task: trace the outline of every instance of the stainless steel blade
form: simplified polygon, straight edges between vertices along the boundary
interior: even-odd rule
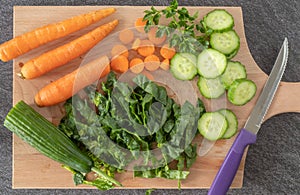
[[[263,89],[261,94],[258,99],[246,123],[244,128],[251,132],[255,134],[259,131],[261,124],[263,121],[264,117],[267,112],[272,101],[274,96],[286,67],[288,56],[288,41],[286,37],[278,55],[274,65],[267,81]]]

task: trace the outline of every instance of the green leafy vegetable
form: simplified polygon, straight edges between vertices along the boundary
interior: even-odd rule
[[[140,74],[133,79],[134,86],[118,81],[114,73],[110,73],[106,82],[101,83],[102,92],[97,91],[91,86],[85,89],[88,98],[80,98],[76,95],[66,102],[65,106],[66,110],[66,115],[61,121],[59,128],[71,138],[86,152],[90,155],[99,170],[109,176],[114,177],[114,173],[134,166],[134,176],[139,177],[151,178],[158,177],[178,180],[180,185],[180,180],[185,179],[189,173],[188,170],[196,158],[196,149],[191,143],[197,132],[197,122],[200,116],[205,110],[203,103],[199,100],[197,105],[186,102],[181,106],[168,96],[165,88],[156,84]],[[110,188],[110,183],[115,184],[111,181],[104,185],[105,177],[99,177],[103,180],[86,181],[84,177],[78,173],[73,172],[75,184],[86,183],[96,186],[100,189]],[[176,167],[168,165],[175,162]]]
[[[157,37],[161,37],[166,34],[170,38],[169,42],[171,47],[176,47],[180,52],[195,53],[199,52],[204,48],[209,46],[209,37],[213,30],[208,29],[203,21],[198,22],[198,11],[192,15],[190,15],[189,11],[184,7],[179,8],[177,0],[173,0],[167,8],[160,10],[155,9],[152,5],[151,10],[145,10],[144,12],[145,14],[143,19],[147,22],[145,26],[145,31],[148,32],[153,25],[159,25],[160,18],[163,16],[167,19],[169,19],[169,24],[165,25],[158,26],[158,30],[156,34]]]

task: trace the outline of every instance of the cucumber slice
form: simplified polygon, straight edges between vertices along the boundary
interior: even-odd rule
[[[201,135],[205,138],[209,140],[214,141],[219,139],[222,138],[227,129],[228,125],[228,123],[225,117],[221,113],[217,112],[207,112],[203,114],[198,121],[198,129]]]
[[[220,77],[219,77],[212,79],[208,79],[201,77],[199,77],[198,83],[198,87],[200,92],[204,97],[209,98],[217,98],[224,94],[225,93],[225,89],[221,81]]]
[[[244,105],[247,103],[255,96],[256,92],[256,85],[253,81],[246,79],[237,79],[231,84],[228,90],[228,99],[232,104],[237,105]]]
[[[234,24],[234,20],[231,14],[226,11],[227,10],[221,9],[216,9],[206,14],[208,15],[204,16],[204,22],[207,28],[212,29],[212,30],[217,32],[221,32],[229,30],[233,28]]]
[[[198,64],[197,62],[198,73],[205,78],[215,78],[219,76],[224,72],[227,65],[227,60],[225,55],[216,50],[209,48],[211,49],[206,49],[201,52],[198,56]]]
[[[226,56],[228,60],[229,60],[236,56],[239,50],[239,47],[238,49],[234,51],[230,54],[227,54]]]
[[[197,73],[197,69],[196,64],[197,60],[195,55],[187,53],[178,53],[174,55],[175,56],[171,59],[170,66],[170,70],[174,77],[180,80],[190,80],[194,78]]]
[[[214,33],[212,33],[210,39],[210,43],[211,47],[217,50],[226,55],[229,55],[239,49],[240,45],[240,39],[239,37],[234,30],[232,30],[228,31],[219,33],[218,32]]]
[[[247,76],[245,66],[239,62],[235,61],[229,61],[227,64],[227,66],[224,73],[221,76],[222,83],[223,83],[226,89],[228,89],[233,82],[233,81],[237,79],[246,78]]]
[[[228,139],[235,135],[238,129],[238,121],[236,116],[231,110],[227,109],[222,109],[218,111],[220,113],[225,116],[226,119],[228,123],[228,127],[226,131],[222,137],[223,138]]]

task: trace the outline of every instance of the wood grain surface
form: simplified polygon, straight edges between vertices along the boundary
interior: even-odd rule
[[[38,90],[48,83],[75,69],[79,66],[84,56],[74,60],[62,67],[34,80],[22,80],[16,75],[20,70],[20,65],[30,59],[67,42],[102,24],[117,18],[120,22],[114,33],[126,28],[132,27],[136,18],[143,16],[143,10],[150,8],[138,6],[133,7],[125,6],[116,6],[117,12],[103,20],[94,24],[89,27],[74,33],[66,37],[45,45],[30,52],[14,60],[13,83],[13,104],[16,104],[19,100],[23,100],[29,104],[40,113],[53,123],[57,124],[63,113],[62,104],[50,107],[42,108],[36,107],[32,99]],[[59,164],[44,156],[15,136],[13,136],[13,188],[91,188],[88,186],[79,186],[75,187],[72,180],[72,175]],[[72,7],[66,6],[16,6],[14,9],[14,36],[16,36],[46,24],[57,22],[76,15],[103,8],[105,8],[100,6],[76,6]],[[230,12],[235,17],[235,29],[241,39],[241,46],[238,55],[232,60],[237,60],[241,62],[246,66],[248,77],[256,83],[257,87],[257,93],[254,99],[244,106],[234,106],[226,101],[226,107],[233,110],[237,115],[239,122],[239,129],[243,126],[259,95],[268,76],[260,68],[253,59],[248,48],[244,31],[242,9],[239,7],[222,7]],[[221,140],[214,143],[208,152],[203,156],[199,157],[190,170],[191,172],[187,180],[182,181],[182,188],[209,188],[226,154],[235,139],[233,138],[226,140]],[[291,83],[281,82],[278,91],[267,115],[266,119],[274,115],[285,112],[300,112],[300,104],[296,101],[300,94],[300,87],[299,83]],[[117,175],[117,179],[128,189],[139,188],[177,188],[177,181],[173,181],[164,179],[150,179],[134,178],[132,172],[128,172]],[[246,155],[246,152],[243,157],[242,161],[232,185],[233,189],[242,187],[243,181],[243,173]],[[199,11],[200,17],[217,7],[187,7],[192,12]],[[205,103],[208,110],[213,110],[214,108],[209,101],[205,100]],[[195,141],[200,147],[202,140],[199,136]]]

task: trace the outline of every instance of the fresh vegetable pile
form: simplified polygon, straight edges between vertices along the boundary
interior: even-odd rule
[[[31,145],[47,156],[61,163],[74,174],[74,184],[91,184],[102,190],[112,188],[112,184],[121,185],[113,179],[115,173],[132,168],[136,177],[154,178],[158,177],[178,180],[180,185],[180,180],[185,179],[189,173],[189,169],[196,160],[196,145],[191,143],[197,133],[197,122],[199,118],[206,110],[199,98],[196,107],[187,101],[181,106],[168,96],[165,88],[154,83],[141,74],[132,79],[136,85],[135,89],[126,83],[118,81],[114,73],[110,73],[106,82],[102,83],[102,93],[98,92],[91,86],[85,89],[87,98],[80,98],[77,94],[65,103],[66,114],[57,128],[23,102],[18,103],[8,114],[5,121],[5,126]],[[93,170],[99,177],[94,181],[88,181],[84,175]]]
[[[197,13],[191,16],[186,8],[178,8],[178,2],[174,0],[171,5],[162,10],[158,10],[153,7],[145,12],[144,18],[138,18],[135,23],[136,31],[147,38],[138,38],[132,29],[126,29],[118,33],[119,44],[115,44],[110,51],[110,55],[100,57],[42,88],[35,96],[35,103],[39,106],[50,106],[67,100],[64,105],[66,113],[57,128],[21,100],[8,114],[4,123],[6,127],[43,154],[60,163],[73,174],[74,183],[92,185],[102,190],[107,190],[122,184],[115,180],[115,174],[131,170],[135,177],[176,179],[180,188],[180,181],[187,178],[190,168],[196,159],[196,145],[191,143],[198,132],[205,138],[212,141],[231,138],[237,133],[238,123],[236,115],[229,109],[223,109],[207,112],[201,100],[194,105],[187,101],[181,105],[167,95],[166,88],[155,83],[151,74],[158,70],[169,71],[180,82],[197,81],[198,88],[203,97],[211,99],[219,98],[227,92],[227,99],[234,105],[241,106],[250,101],[256,93],[256,84],[247,78],[246,68],[241,62],[230,60],[238,53],[240,46],[240,39],[234,28],[234,19],[226,10],[216,9],[205,15],[199,22]],[[118,23],[117,19],[99,27],[85,35],[27,62],[21,69],[21,76],[26,79],[35,78],[64,64],[86,52],[111,32]],[[35,44],[19,53],[12,50],[12,44],[21,40],[26,40],[34,31],[0,45],[0,59],[6,61],[18,56],[41,44]],[[66,35],[101,19],[113,13],[115,9],[107,9],[77,17],[88,17],[95,15],[96,20],[75,29],[70,29],[60,36],[41,42],[43,44]],[[117,80],[117,76],[128,71],[135,74],[131,84]],[[106,80],[96,87],[90,84],[107,75]],[[70,51],[76,43],[82,45],[82,50]],[[159,25],[163,16],[170,22],[166,25]],[[63,21],[61,25],[65,25],[78,18]],[[92,180],[87,176],[92,172],[97,175]],[[64,59],[56,56],[69,56]],[[75,85],[76,78],[81,81]],[[53,56],[57,61],[49,60]]]

